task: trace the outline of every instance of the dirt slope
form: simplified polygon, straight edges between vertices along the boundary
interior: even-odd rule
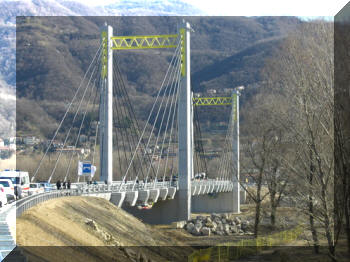
[[[153,261],[187,261],[186,256],[192,252],[192,247],[174,247],[182,244],[159,232],[152,227],[144,224],[136,218],[103,199],[91,197],[68,197],[48,201],[38,205],[27,211],[17,220],[17,244],[23,247],[30,261],[146,261],[144,257]]]

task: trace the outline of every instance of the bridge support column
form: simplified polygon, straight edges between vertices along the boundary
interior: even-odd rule
[[[193,174],[193,153],[192,130],[191,126],[192,122],[192,102],[191,97],[190,74],[190,24],[184,21],[183,27],[180,31],[182,44],[181,49],[181,58],[182,62],[181,73],[181,83],[179,96],[178,113],[178,134],[179,148],[178,157],[179,155],[178,168],[179,193],[178,200],[178,220],[189,220],[191,215],[191,178]]]
[[[101,39],[102,43],[101,84],[101,96],[100,119],[100,181],[107,181],[108,184],[111,184],[113,179],[113,162],[112,164],[113,153],[113,101],[113,54],[111,38],[113,35],[113,27],[105,25],[102,30]]]
[[[233,163],[234,167],[233,174],[233,200],[234,198],[233,205],[233,212],[236,213],[240,213],[240,186],[239,182],[240,174],[240,160],[239,151],[240,153],[239,144],[239,97],[240,95],[239,88],[236,88],[233,94],[232,107],[232,122],[234,130],[233,131]]]

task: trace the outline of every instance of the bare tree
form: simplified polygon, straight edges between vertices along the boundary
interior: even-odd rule
[[[334,36],[335,42],[335,90],[334,119],[335,161],[335,186],[337,190],[334,196],[335,198],[335,213],[336,221],[335,226],[337,238],[338,238],[342,228],[344,228],[347,240],[348,253],[350,254],[350,121],[350,108],[349,104],[350,94],[349,86],[350,76],[350,55],[349,51],[350,39],[350,27],[348,22],[340,21],[336,19],[334,28],[335,28]]]
[[[335,243],[333,227],[334,223],[333,216],[334,207],[333,202],[334,153],[333,148],[334,137],[333,122],[333,105],[334,79],[333,70],[334,66],[333,51],[333,29],[331,23],[316,21],[302,24],[298,30],[287,38],[274,58],[267,63],[265,73],[267,79],[271,78],[275,82],[270,89],[277,89],[286,102],[285,107],[276,116],[280,124],[287,129],[292,138],[295,149],[295,158],[297,162],[286,161],[291,172],[298,176],[299,201],[300,205],[309,216],[309,222],[314,242],[315,252],[318,252],[318,238],[314,220],[321,224],[328,243],[330,257],[335,261]]]
[[[285,191],[288,181],[287,173],[283,173],[282,160],[281,156],[283,148],[283,130],[276,126],[271,119],[272,108],[271,104],[274,97],[263,93],[256,96],[252,99],[251,103],[247,105],[244,111],[244,117],[243,132],[246,136],[247,141],[247,145],[245,149],[245,161],[241,167],[247,169],[246,173],[254,183],[254,190],[249,190],[243,183],[241,184],[255,204],[255,214],[254,235],[258,236],[261,208],[262,201],[268,196],[271,210],[270,218],[272,227],[276,224],[276,212]],[[267,186],[267,192],[262,190],[265,183]],[[249,170],[257,170],[252,175]]]

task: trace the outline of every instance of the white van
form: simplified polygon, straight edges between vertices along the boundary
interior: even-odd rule
[[[0,179],[10,179],[15,188],[15,193],[18,192],[18,198],[22,198],[26,196],[28,196],[29,188],[30,181],[28,172],[24,171],[14,170],[5,170],[1,172],[0,173]]]

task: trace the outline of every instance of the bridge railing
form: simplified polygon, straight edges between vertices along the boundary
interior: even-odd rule
[[[75,189],[72,189],[68,190],[56,190],[52,192],[47,193],[43,193],[30,196],[27,197],[17,201],[16,204],[16,215],[17,217],[21,216],[23,212],[32,207],[40,203],[51,199],[56,198],[67,196],[78,196],[82,194],[82,191]]]
[[[122,183],[122,181],[116,181],[109,185],[100,183],[88,185],[87,183],[72,183],[71,189],[51,190],[53,191],[32,195],[27,197],[19,200],[16,203],[16,215],[19,217],[24,212],[30,208],[45,201],[56,198],[68,196],[79,196],[94,193],[105,193],[129,191],[133,190],[150,189],[156,189],[169,187],[173,186],[177,187],[177,181],[169,181],[141,183],[137,184],[137,187],[134,186],[134,181],[131,181]]]

